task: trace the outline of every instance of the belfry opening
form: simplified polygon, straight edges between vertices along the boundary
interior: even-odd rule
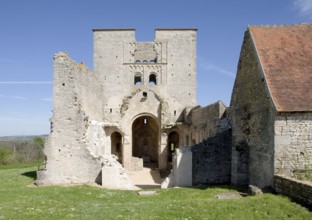
[[[158,166],[159,162],[159,154],[158,152],[160,140],[159,122],[154,118],[150,116],[140,116],[139,118],[135,119],[132,125],[132,156],[144,159],[143,160],[143,166],[147,167],[148,166]]]

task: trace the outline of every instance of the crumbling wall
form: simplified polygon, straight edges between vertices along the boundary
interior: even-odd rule
[[[90,124],[90,118],[100,119],[100,115],[96,111],[101,111],[96,107],[96,98],[95,94],[100,93],[100,87],[96,85],[96,78],[92,79],[92,73],[86,68],[77,64],[68,57],[66,53],[59,53],[54,56],[54,104],[53,117],[51,120],[51,132],[44,149],[47,159],[46,170],[38,172],[37,184],[57,184],[76,183],[95,182],[101,170],[101,158],[97,155],[91,152],[87,146],[89,141],[96,142],[96,140],[88,138],[86,134]],[[86,87],[90,87],[89,91]]]
[[[274,160],[275,170],[275,174],[282,174],[289,177],[296,177],[296,173],[305,173],[311,172],[312,168],[312,113],[282,113],[275,117],[275,134],[274,138],[275,150],[275,156]]]
[[[192,165],[192,173],[193,185],[224,183],[230,183],[231,161],[231,127],[229,119],[227,116],[226,106],[220,101],[203,108],[194,108],[189,114],[187,121],[191,124],[189,132],[191,139],[192,150],[193,154]]]
[[[238,66],[237,74],[231,98],[232,124],[232,183],[240,185],[249,184],[257,186],[261,188],[267,186],[272,186],[274,170],[273,164],[274,158],[274,145],[273,141],[274,129],[273,125],[274,121],[275,110],[273,109],[265,79],[256,51],[251,38],[250,34],[246,32]]]
[[[227,119],[225,117],[226,106],[220,101],[216,102],[216,103],[209,105],[205,107],[196,107],[192,109],[187,117],[186,121],[190,124],[189,132],[189,143],[185,143],[188,145],[192,145],[197,144],[208,138],[217,135],[218,129],[228,125]]]
[[[104,188],[111,189],[134,189],[134,185],[133,184],[122,165],[117,161],[117,157],[113,155],[105,155],[102,160],[102,164],[101,183]]]
[[[173,159],[173,168],[171,172],[168,177],[165,178],[161,185],[161,188],[178,187],[189,187],[193,185],[192,174],[192,151],[190,147],[180,147],[175,150],[175,153]]]

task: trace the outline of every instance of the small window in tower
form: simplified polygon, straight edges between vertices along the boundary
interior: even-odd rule
[[[145,117],[143,120],[143,124],[146,125],[148,124],[148,121]]]
[[[174,116],[176,116],[176,110],[174,110]]]
[[[153,73],[149,75],[149,84],[152,85],[156,85],[157,83],[157,79],[156,74]]]
[[[145,97],[147,97],[147,92],[143,92],[143,97],[147,98]]]
[[[140,73],[136,73],[138,74],[135,74],[134,79],[134,85],[142,85],[142,77]]]
[[[110,113],[112,113],[112,109],[110,107]]]

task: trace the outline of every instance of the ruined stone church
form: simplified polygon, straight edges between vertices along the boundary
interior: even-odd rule
[[[292,25],[288,26],[249,27],[245,34],[237,75],[233,91],[231,104],[228,108],[220,101],[205,107],[196,106],[196,29],[156,29],[154,42],[136,42],[134,29],[94,29],[94,72],[87,68],[83,63],[77,65],[66,53],[60,52],[54,56],[54,108],[51,123],[51,132],[45,146],[46,168],[38,172],[37,184],[97,183],[106,186],[105,182],[109,177],[118,178],[128,171],[139,170],[147,166],[152,166],[176,185],[186,186],[216,183],[253,184],[259,187],[273,186],[274,175],[280,173],[292,176],[296,169],[312,168],[312,83],[311,72],[312,50],[312,25]],[[114,155],[120,166],[113,174],[105,168],[109,155]],[[289,72],[289,64],[294,71]]]

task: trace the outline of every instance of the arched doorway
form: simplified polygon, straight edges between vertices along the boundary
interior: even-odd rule
[[[136,119],[135,119],[132,125],[132,156],[135,157],[143,158],[143,162],[144,166],[158,165],[158,161],[159,157],[158,153],[159,143],[159,125],[158,121],[154,118],[150,116],[142,116]]]
[[[168,140],[168,162],[172,162],[172,158],[173,154],[175,151],[175,149],[179,147],[179,136],[178,132],[174,131],[173,131],[169,133]]]
[[[122,162],[122,135],[118,132],[113,132],[111,135],[111,154],[113,154],[117,156],[118,158],[118,160],[121,164]]]

